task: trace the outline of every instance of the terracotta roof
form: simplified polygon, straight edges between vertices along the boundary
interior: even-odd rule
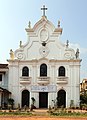
[[[8,64],[0,64],[0,68],[4,68],[8,69]]]
[[[11,94],[11,92],[6,89],[5,89],[1,87],[0,86],[0,90],[2,90],[2,92]]]

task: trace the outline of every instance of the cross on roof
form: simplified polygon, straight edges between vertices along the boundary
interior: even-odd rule
[[[47,10],[47,9],[44,4],[43,7],[40,9],[43,10],[43,16],[45,16],[45,10]]]

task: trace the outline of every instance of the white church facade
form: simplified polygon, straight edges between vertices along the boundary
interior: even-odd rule
[[[25,29],[26,31],[28,40],[27,40],[26,44],[23,45],[21,41],[20,44],[20,48],[14,51],[14,53],[11,49],[10,54],[10,58],[8,61],[8,69],[7,90],[11,92],[10,97],[14,99],[15,102],[14,107],[17,107],[19,103],[21,107],[25,107],[23,106],[26,105],[29,107],[31,106],[32,102],[31,98],[34,97],[36,101],[35,104],[36,108],[48,108],[50,104],[53,108],[54,104],[53,102],[57,97],[58,99],[58,107],[63,106],[67,108],[71,106],[70,105],[71,100],[73,100],[75,106],[79,106],[80,96],[80,91],[79,87],[80,83],[80,65],[79,50],[77,49],[76,53],[73,48],[69,48],[69,45],[68,40],[66,44],[61,43],[60,37],[62,34],[62,29],[60,26],[60,22],[59,20],[57,28],[48,20],[44,13],[40,20],[35,24],[33,28],[31,26],[29,21],[29,27]]]

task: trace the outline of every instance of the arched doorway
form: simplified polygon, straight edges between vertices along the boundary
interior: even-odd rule
[[[30,94],[28,90],[23,90],[22,93],[22,107],[26,106],[25,105],[29,107],[29,102]]]
[[[63,90],[59,90],[57,94],[57,100],[58,102],[57,103],[58,107],[62,107],[61,106],[65,108],[66,106],[66,92]]]
[[[40,76],[47,76],[47,65],[45,64],[41,64],[40,69]]]

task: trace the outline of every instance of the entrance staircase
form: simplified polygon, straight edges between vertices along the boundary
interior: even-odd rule
[[[33,115],[38,116],[47,116],[48,114],[47,110],[48,112],[48,109],[34,109],[32,113]]]

